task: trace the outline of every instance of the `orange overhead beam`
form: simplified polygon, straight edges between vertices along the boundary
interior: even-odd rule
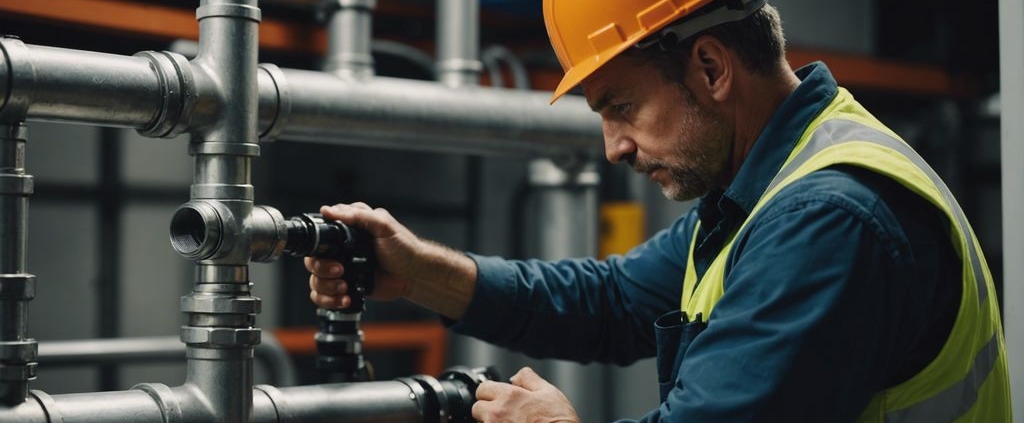
[[[31,0],[0,0],[0,13],[90,28],[96,28],[162,39],[198,39],[198,27],[194,8],[181,8],[119,0],[49,0],[45,1]],[[325,50],[326,41],[323,29],[308,25],[301,25],[270,19],[263,19],[259,28],[261,48],[320,54]]]
[[[4,14],[83,27],[108,30],[169,40],[182,38],[197,39],[198,29],[193,8],[181,8],[124,0],[0,0],[0,14]],[[825,61],[840,84],[850,87],[876,91],[954,97],[962,97],[972,94],[976,88],[967,79],[955,77],[942,68],[879,59],[863,56],[791,48],[787,55],[789,61],[795,68],[816,60]],[[326,32],[315,25],[289,22],[265,17],[260,26],[260,48],[319,55],[326,51]],[[378,14],[429,19],[432,15],[428,7],[411,7],[405,3],[381,1],[377,9]],[[535,89],[553,89],[562,75],[558,69],[546,70],[532,70],[531,81]]]
[[[366,351],[383,350],[414,350],[418,353],[417,364],[417,373],[438,376],[444,369],[446,345],[446,330],[441,324],[430,322],[406,322],[404,323],[364,323],[360,326],[364,333],[364,342],[363,346]],[[314,338],[317,329],[312,327],[275,328],[273,332],[278,341],[290,355],[316,355],[316,346]]]

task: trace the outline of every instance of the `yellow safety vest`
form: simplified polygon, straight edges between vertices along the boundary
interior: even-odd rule
[[[962,295],[956,319],[950,334],[936,358],[918,373],[906,381],[875,394],[857,422],[913,422],[1002,423],[1012,421],[1009,382],[1001,320],[991,274],[977,240],[960,207],[946,186],[924,160],[894,133],[872,116],[841,87],[835,99],[807,128],[786,161],[746,220],[718,254],[698,284],[693,261],[697,229],[690,247],[680,308],[692,317],[699,313],[710,318],[707,325],[713,326],[715,317],[712,310],[723,293],[726,266],[735,236],[784,187],[809,173],[838,164],[855,165],[889,177],[930,202],[947,216],[951,225],[950,233],[956,252],[963,262]]]

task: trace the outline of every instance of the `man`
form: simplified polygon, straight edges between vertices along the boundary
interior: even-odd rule
[[[679,201],[702,196],[699,206],[627,254],[602,260],[516,261],[458,253],[416,237],[386,212],[360,203],[323,208],[324,216],[367,229],[375,236],[379,262],[377,298],[403,297],[442,314],[457,331],[537,356],[625,364],[656,354],[662,404],[641,421],[712,422],[849,422],[857,421],[956,422],[1010,422],[1008,379],[999,316],[990,274],[963,214],[943,184],[917,155],[838,86],[823,63],[792,71],[785,61],[781,24],[776,10],[761,0],[544,0],[545,20],[555,51],[567,72],[553,99],[581,83],[589,105],[602,116],[607,159],[626,163],[661,185],[665,196]],[[559,391],[527,368],[506,383],[490,382],[480,385],[473,416],[481,422],[578,421],[574,408]],[[335,262],[308,260],[312,301],[327,308],[348,305],[342,268]]]

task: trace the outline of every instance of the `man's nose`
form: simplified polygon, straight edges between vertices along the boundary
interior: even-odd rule
[[[605,143],[605,151],[607,160],[612,163],[619,163],[623,158],[636,153],[636,145],[628,135],[614,124],[605,123],[603,126]]]

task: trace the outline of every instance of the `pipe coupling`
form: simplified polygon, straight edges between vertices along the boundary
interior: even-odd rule
[[[240,231],[230,229],[235,227],[235,220],[231,212],[222,203],[210,201],[192,201],[181,206],[175,211],[172,217],[170,227],[170,242],[175,251],[185,258],[198,261],[214,258],[223,245],[230,245],[234,243],[226,239]]]
[[[134,55],[148,60],[155,71],[163,94],[163,100],[159,111],[152,121],[145,126],[136,130],[139,134],[148,137],[170,138],[184,133],[188,128],[197,98],[195,77],[191,66],[187,58],[180,54],[169,52],[142,51]]]
[[[250,238],[251,254],[251,260],[258,262],[272,262],[281,256],[285,249],[288,236],[288,226],[284,217],[277,209],[267,206],[255,206],[246,221],[245,226]]]
[[[261,142],[272,141],[278,138],[287,126],[292,110],[292,95],[284,73],[280,68],[272,64],[259,64],[258,69],[258,77],[260,93],[259,120],[259,138]]]
[[[19,123],[25,120],[31,101],[31,90],[27,89],[31,87],[35,81],[35,70],[27,47],[21,40],[14,36],[4,35],[0,39],[0,81],[0,122],[11,123]]]

